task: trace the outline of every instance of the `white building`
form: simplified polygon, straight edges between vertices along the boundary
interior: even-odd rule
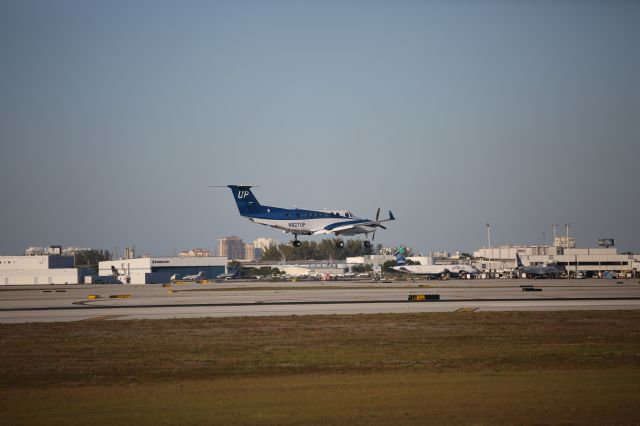
[[[568,272],[573,273],[580,272],[590,274],[596,274],[608,271],[620,273],[630,273],[637,272],[640,268],[640,255],[618,254],[616,247],[602,248],[571,248],[572,242],[571,237],[567,248],[558,246],[538,245],[506,245],[489,248],[484,247],[474,251],[474,258],[483,260],[476,260],[473,264],[481,270],[510,270],[516,268],[516,252],[520,256],[525,266],[555,263],[565,267]],[[562,241],[566,244],[566,239]]]
[[[477,259],[480,258],[497,261],[515,261],[516,254],[517,252],[520,256],[539,255],[555,255],[563,250],[561,247],[550,246],[546,245],[502,245],[489,248],[483,247],[473,252],[473,257]]]
[[[194,248],[189,250],[185,250],[179,253],[178,256],[183,257],[208,257],[212,256],[212,254],[211,250],[199,248]]]
[[[335,275],[343,273],[346,265],[342,263],[338,264],[319,263],[315,264],[312,263],[308,264],[295,264],[275,265],[272,267],[276,267],[285,274],[295,277],[300,276],[312,276]]]
[[[0,285],[21,285],[54,284],[75,284],[82,283],[85,275],[90,275],[90,271],[84,269],[80,270],[74,267],[74,256],[48,255],[31,255],[27,256],[0,256]]]
[[[227,257],[210,256],[208,257],[155,257],[104,261],[99,263],[99,276],[113,276],[120,282],[126,284],[145,284],[168,283],[172,275],[177,274],[178,278],[203,272],[204,279],[214,279],[220,274],[227,272]]]
[[[374,268],[382,266],[384,263],[390,260],[395,260],[395,255],[364,255],[366,256],[348,257],[346,259],[346,263],[349,265],[372,265]]]

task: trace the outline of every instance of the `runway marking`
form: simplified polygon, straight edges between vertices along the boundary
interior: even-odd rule
[[[468,307],[464,307],[466,308],[460,308],[455,311],[456,312],[474,312],[480,308],[476,307],[474,308]]]
[[[113,319],[123,317],[127,315],[103,315],[101,316],[86,318],[78,321],[100,321]]]

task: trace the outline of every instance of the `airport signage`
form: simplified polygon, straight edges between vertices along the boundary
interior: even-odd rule
[[[607,248],[615,245],[615,242],[613,238],[604,238],[598,240],[598,244],[599,246],[603,246]]]

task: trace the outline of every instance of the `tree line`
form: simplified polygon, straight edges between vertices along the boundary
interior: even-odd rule
[[[313,241],[303,241],[301,247],[294,247],[288,243],[269,246],[262,254],[261,260],[266,261],[274,261],[313,260],[343,260],[347,257],[353,257],[379,253],[382,249],[382,244],[378,244],[374,247],[364,247],[364,240],[346,240],[343,248],[337,247],[338,239],[324,239],[319,242]]]
[[[90,250],[82,250],[74,252],[74,259],[75,267],[82,268],[89,268],[98,271],[98,262],[112,260],[112,254],[107,250],[100,250],[92,249]]]

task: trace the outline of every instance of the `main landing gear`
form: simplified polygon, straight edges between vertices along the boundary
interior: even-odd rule
[[[294,240],[290,243],[295,247],[300,247],[302,244],[302,242],[297,239],[297,234],[294,234]]]
[[[345,242],[341,240],[337,240],[336,245],[336,247],[340,249],[344,248]]]

